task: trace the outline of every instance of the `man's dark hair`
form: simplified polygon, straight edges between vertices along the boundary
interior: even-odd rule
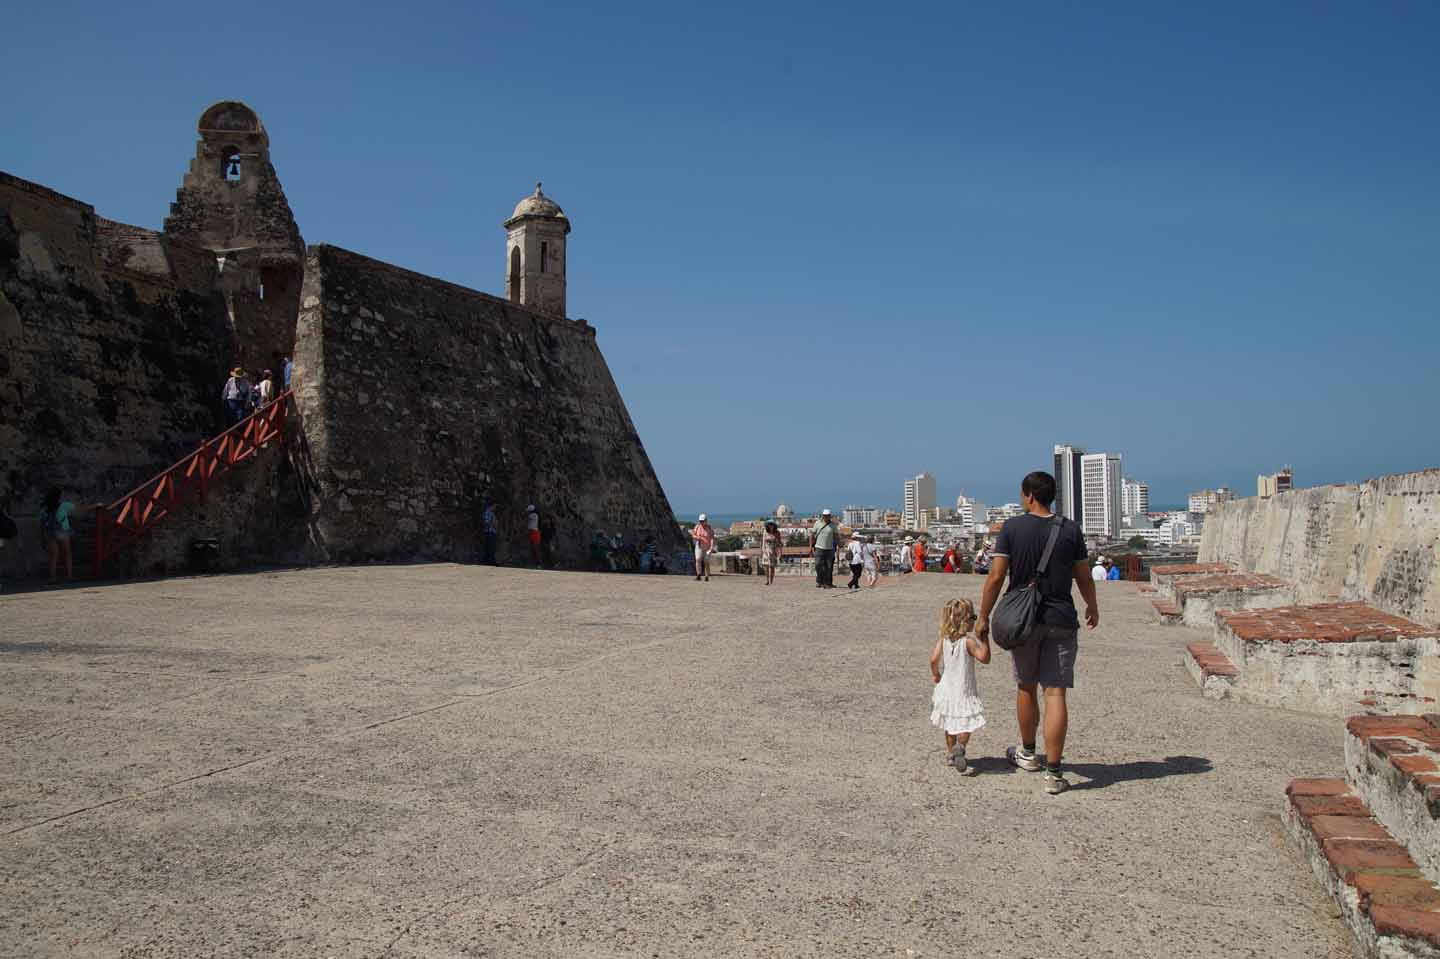
[[[1056,482],[1053,476],[1047,472],[1041,471],[1035,471],[1026,475],[1022,481],[1021,488],[1022,494],[1030,496],[1046,508],[1050,508],[1056,496]]]

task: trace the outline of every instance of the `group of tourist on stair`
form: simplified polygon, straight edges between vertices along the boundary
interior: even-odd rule
[[[231,426],[274,401],[279,394],[290,389],[293,362],[287,357],[280,357],[281,384],[278,390],[272,369],[266,369],[253,376],[241,366],[234,367],[221,390],[221,397],[226,425]]]

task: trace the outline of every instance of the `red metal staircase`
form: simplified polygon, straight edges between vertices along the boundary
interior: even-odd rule
[[[259,409],[224,432],[204,442],[195,450],[165,470],[112,503],[97,509],[92,574],[98,578],[102,575],[105,561],[134,543],[175,510],[190,503],[203,501],[216,481],[237,466],[252,458],[271,441],[283,442],[294,391],[286,391],[269,404]]]

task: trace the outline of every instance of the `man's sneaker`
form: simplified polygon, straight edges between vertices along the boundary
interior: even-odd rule
[[[1021,769],[1028,771],[1039,771],[1044,768],[1035,753],[1025,751],[1023,747],[1007,747],[1006,756],[1011,763]]]
[[[1064,777],[1063,773],[1047,770],[1045,774],[1045,791],[1051,795],[1057,795],[1064,792],[1071,786]]]

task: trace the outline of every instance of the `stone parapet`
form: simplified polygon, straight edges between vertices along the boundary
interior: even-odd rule
[[[1152,584],[1159,595],[1168,600],[1175,599],[1174,587],[1175,583],[1185,578],[1197,576],[1208,576],[1233,572],[1233,567],[1223,563],[1206,563],[1204,564],[1178,564],[1152,567],[1150,571]]]
[[[1215,645],[1236,665],[1244,679],[1237,690],[1246,700],[1287,708],[1348,714],[1374,708],[1403,713],[1433,712],[1440,692],[1440,632],[1358,603],[1343,603],[1216,612]]]
[[[1440,715],[1421,716],[1357,716],[1347,721],[1345,748],[1346,775],[1373,814],[1398,841],[1403,842],[1429,880],[1440,881]]]
[[[1228,697],[1238,683],[1239,673],[1235,667],[1214,644],[1206,642],[1195,642],[1187,645],[1184,664],[1200,688],[1205,698],[1219,699]]]
[[[1369,959],[1397,959],[1403,957],[1440,958],[1440,891],[1424,873],[1404,845],[1394,837],[1346,782],[1338,779],[1296,779],[1287,786],[1283,817],[1291,836],[1311,864],[1312,870],[1340,909],[1342,917],[1354,935],[1361,954]]]
[[[1278,578],[1261,574],[1222,573],[1193,575],[1178,578],[1171,584],[1174,600],[1181,610],[1181,620],[1186,625],[1201,627],[1214,627],[1217,610],[1261,609],[1293,605],[1295,601],[1295,591],[1292,585]]]

